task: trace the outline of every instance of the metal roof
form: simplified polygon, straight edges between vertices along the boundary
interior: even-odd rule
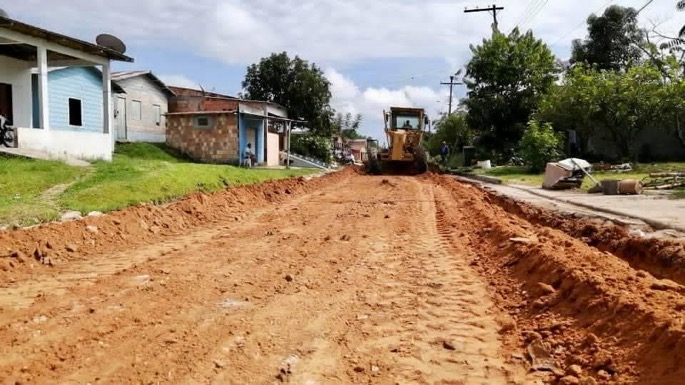
[[[149,70],[139,70],[137,71],[123,71],[113,72],[111,75],[113,81],[121,81],[132,78],[140,76],[146,76],[156,84],[164,91],[170,96],[176,96],[173,90],[163,82]]]
[[[101,46],[44,29],[9,18],[0,16],[0,28],[9,30],[26,35],[41,39],[70,48],[75,49],[90,54],[106,58],[112,60],[127,62],[133,62],[134,59],[109,48]],[[26,45],[20,42],[16,45]]]

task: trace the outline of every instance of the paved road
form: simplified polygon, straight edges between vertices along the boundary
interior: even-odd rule
[[[629,225],[640,226],[648,225],[658,230],[672,229],[680,233],[685,233],[685,200],[669,199],[665,197],[642,195],[612,195],[590,194],[574,191],[555,191],[523,185],[502,185],[479,183],[483,188],[530,203],[545,207],[563,211],[580,213],[586,215],[603,217],[611,220]]]

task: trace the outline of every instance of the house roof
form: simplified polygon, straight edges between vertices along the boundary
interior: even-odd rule
[[[285,107],[279,104],[274,102],[246,99],[234,96],[195,89],[191,88],[175,86],[168,86],[174,92],[176,96],[203,96],[209,98],[213,98],[233,100],[248,102],[263,103],[285,109]]]
[[[26,35],[46,40],[63,46],[81,51],[89,54],[98,56],[113,60],[133,63],[134,59],[109,48],[54,32],[6,17],[0,16],[0,28],[9,30]],[[18,44],[0,45],[1,49],[0,54],[20,58],[27,61],[25,56],[28,52],[27,48],[35,52],[32,46],[20,43]]]
[[[113,72],[111,76],[113,81],[121,81],[132,78],[140,76],[145,76],[153,82],[169,96],[175,96],[174,91],[163,82],[149,70],[139,70],[137,71],[123,71]]]

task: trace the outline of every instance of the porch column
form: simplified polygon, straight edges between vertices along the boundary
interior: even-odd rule
[[[108,134],[112,132],[113,111],[112,100],[111,70],[109,62],[102,66],[103,95],[103,133]]]
[[[48,81],[47,49],[43,46],[38,46],[37,49],[38,84],[39,98],[38,102],[39,108],[39,127],[44,130],[50,130],[49,108]]]

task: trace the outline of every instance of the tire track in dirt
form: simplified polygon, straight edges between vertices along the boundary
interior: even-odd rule
[[[397,197],[415,197],[411,200],[405,200],[394,212],[402,215],[403,221],[396,234],[387,234],[381,252],[387,256],[383,262],[384,268],[377,279],[386,289],[368,299],[380,319],[371,326],[362,330],[368,337],[362,348],[370,355],[384,356],[383,349],[390,347],[395,355],[390,363],[396,370],[398,383],[450,384],[499,384],[520,383],[514,380],[522,376],[515,367],[505,362],[501,344],[497,336],[498,325],[493,315],[493,306],[487,299],[485,286],[476,273],[470,270],[461,255],[447,252],[437,232],[432,186],[422,185],[412,178],[392,178],[395,185],[408,185],[398,190]]]
[[[637,271],[617,256],[600,251],[559,230],[532,223],[505,212],[502,208],[492,204],[487,196],[473,187],[461,184],[447,177],[427,177],[445,191],[437,206],[445,219],[443,228],[457,227],[464,231],[474,253],[472,264],[491,284],[493,297],[500,307],[504,308],[515,322],[505,337],[509,346],[523,350],[528,343],[540,339],[546,344],[562,374],[573,364],[580,370],[581,382],[661,384],[679,384],[683,374],[677,364],[685,354],[684,319],[678,309],[685,309],[682,286],[670,281],[656,279],[643,271]],[[453,235],[446,238],[457,248],[464,244]],[[469,205],[469,210],[465,216],[453,207]],[[559,377],[553,375],[545,380],[554,383]]]

